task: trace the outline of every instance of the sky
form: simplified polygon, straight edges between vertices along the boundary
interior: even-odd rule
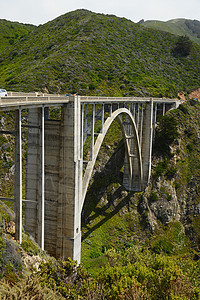
[[[94,12],[115,15],[119,17],[124,17],[133,21],[133,22],[137,22],[142,19],[147,20],[158,20],[165,21],[177,18],[195,19],[200,21],[200,0],[192,0],[188,1],[178,0],[0,0],[1,7],[0,12],[0,19],[5,19],[11,21],[16,21],[29,24],[38,25],[43,24],[54,19],[59,16],[71,11],[78,9],[87,9]]]

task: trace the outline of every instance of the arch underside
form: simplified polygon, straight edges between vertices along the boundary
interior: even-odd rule
[[[116,120],[119,122],[122,133],[125,146],[124,174],[123,184],[127,190],[137,191],[141,191],[143,177],[142,160],[141,149],[137,127],[134,119],[131,112],[126,108],[120,108],[113,112],[110,117],[107,118],[103,125],[102,131],[98,135],[95,144],[94,143],[93,159],[88,162],[84,175],[83,179],[82,188],[82,206],[83,208],[84,200],[86,195],[89,182],[91,178],[95,163],[100,150],[102,144],[107,132],[114,120]]]

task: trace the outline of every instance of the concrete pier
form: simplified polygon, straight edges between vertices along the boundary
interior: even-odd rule
[[[44,191],[42,191],[42,141],[41,128],[42,112],[41,108],[29,109],[29,126],[38,126],[38,128],[29,128],[26,173],[26,199],[34,200],[37,202],[25,202],[25,230],[33,236],[40,246],[44,245],[44,249],[50,254],[55,256],[64,258],[71,257],[75,260],[80,261],[81,229],[81,209],[80,211],[81,203],[82,181],[80,174],[82,174],[82,160],[80,154],[80,122],[80,104],[76,100],[62,106],[62,115],[61,120],[44,120],[44,166],[45,180]],[[45,207],[42,209],[42,192],[44,192],[45,202]],[[42,233],[43,220],[42,214],[44,209],[44,237]]]

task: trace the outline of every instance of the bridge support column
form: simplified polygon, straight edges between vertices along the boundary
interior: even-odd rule
[[[137,132],[137,138],[133,131],[133,125],[128,117],[126,122],[122,122],[122,125],[124,129],[125,135],[125,147],[127,147],[126,152],[125,150],[124,169],[123,184],[126,189],[130,191],[141,191],[141,186],[142,176],[140,168],[139,159],[139,155],[137,147],[139,146],[139,133],[143,134],[142,133],[143,129],[143,124],[141,123],[143,119],[143,111],[141,114],[141,118],[140,120],[138,116],[139,112],[138,111],[137,116],[138,126],[136,126],[136,121],[135,124],[135,128]]]
[[[30,127],[28,131],[28,144],[27,153],[26,176],[26,191],[25,198],[30,201],[25,202],[25,230],[29,232],[40,246],[43,248],[44,246],[44,233],[42,234],[43,230],[42,228],[44,225],[42,221],[42,207],[41,203],[42,197],[42,184],[41,179],[42,173],[42,143],[42,137],[41,133],[42,123],[42,112],[41,108],[29,108],[28,122]]]
[[[16,227],[15,236],[17,240],[21,243],[22,241],[22,151],[21,147],[22,147],[21,126],[21,108],[19,108],[19,109],[15,111],[15,158],[15,190],[14,188],[15,207],[16,221],[15,219]]]
[[[57,223],[58,221],[57,236],[57,251],[56,256],[65,258],[70,257],[80,263],[81,247],[81,203],[82,197],[82,167],[81,142],[82,138],[81,133],[81,115],[80,102],[78,97],[74,97],[73,101],[63,106],[62,110],[61,131],[61,142],[60,159],[59,184],[58,207],[58,216]]]
[[[146,187],[149,181],[151,172],[151,163],[152,149],[153,129],[153,99],[151,99],[151,101],[146,103],[146,105],[144,111],[143,126],[143,130],[141,148],[142,159],[143,169],[143,182],[142,191]]]

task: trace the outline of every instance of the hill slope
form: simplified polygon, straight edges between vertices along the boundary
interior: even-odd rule
[[[200,21],[196,20],[193,20],[181,18],[179,19],[173,19],[165,22],[163,21],[153,20],[149,20],[142,23],[145,27],[147,27],[164,31],[177,35],[187,36],[193,41],[199,44],[200,44]]]
[[[22,24],[17,22],[13,22],[1,19],[0,20],[0,50],[1,52],[4,48],[13,44],[18,40],[27,34],[35,28],[35,26],[26,24]]]
[[[89,94],[117,96],[146,96],[175,97],[179,91],[189,92],[200,86],[200,47],[194,44],[189,55],[184,57],[177,57],[172,54],[177,42],[177,37],[165,32],[150,29],[125,19],[113,16],[93,13],[86,10],[76,10],[38,27],[11,46],[0,52],[0,86],[10,90],[27,91],[38,90],[52,92]]]

